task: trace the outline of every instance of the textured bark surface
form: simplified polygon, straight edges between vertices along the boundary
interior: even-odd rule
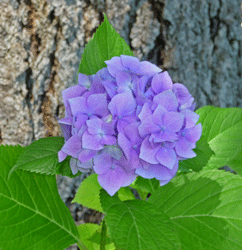
[[[242,107],[242,82],[241,71],[242,67],[241,44],[241,0],[139,0],[0,0],[0,143],[27,145],[38,138],[61,135],[57,120],[64,117],[64,108],[61,96],[62,90],[76,84],[77,70],[85,44],[89,41],[96,29],[103,19],[102,12],[106,13],[110,22],[131,47],[137,57],[143,60],[149,60],[169,72],[174,82],[180,82],[186,85],[195,98],[198,107],[209,104],[222,107]],[[61,195],[66,204],[70,205],[70,201],[84,176],[72,180],[58,176],[58,182]],[[85,216],[93,213],[77,205],[71,204],[72,214],[76,221],[86,222]]]

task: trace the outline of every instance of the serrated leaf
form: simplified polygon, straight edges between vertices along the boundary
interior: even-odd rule
[[[215,154],[208,160],[207,167],[210,169],[217,169],[224,166],[228,166],[232,169],[238,173],[242,175],[242,164],[241,166],[242,158],[242,108],[218,108],[210,106],[205,107],[201,108],[196,112],[200,115],[200,121],[203,127],[202,138],[206,140],[211,148]]]
[[[213,250],[217,249],[230,250],[242,249],[242,177],[219,170],[203,170],[198,173],[183,174],[176,177],[168,184],[160,188],[152,195],[148,201],[157,206],[169,216],[176,227],[182,245],[181,249]]]
[[[19,156],[14,166],[9,173],[9,178],[16,169],[20,169],[43,174],[50,174],[52,175],[59,174],[70,177],[75,177],[81,174],[79,171],[76,175],[72,174],[70,167],[69,160],[70,162],[70,157],[68,157],[63,161],[59,163],[58,158],[58,153],[61,149],[64,143],[64,137],[48,137],[46,138],[42,138],[36,141],[35,141],[25,148],[23,152]]]
[[[100,248],[100,236],[101,226],[96,224],[86,223],[78,226],[77,227],[80,236],[81,242],[83,242],[84,243],[88,250],[99,250]],[[107,242],[106,240],[105,250],[115,250],[114,244],[111,241],[110,243],[110,239],[107,235]]]
[[[64,143],[64,138],[60,137],[49,137],[45,138],[42,138],[36,141],[35,141],[25,148],[25,149],[18,159],[12,170],[10,171],[10,175],[17,169],[27,170],[31,172],[49,174],[53,175],[57,173],[56,169],[59,164],[58,159],[58,152],[62,147]]]
[[[15,147],[11,146],[0,146],[0,235],[0,249],[5,250],[30,250],[34,249],[43,250],[50,250],[63,249],[79,241],[78,234],[75,224],[69,211],[61,199],[58,193],[55,176],[33,173],[19,169],[12,173],[11,177],[8,179],[9,172],[15,163],[18,156],[24,149],[19,146]]]
[[[111,197],[103,190],[101,190],[101,203],[105,213],[105,218],[110,234],[112,240],[119,248],[127,250],[145,250],[149,249],[151,250],[170,249],[168,250],[177,249],[179,246],[174,229],[170,220],[162,211],[152,204],[139,200],[120,201],[117,194]]]
[[[110,59],[115,56],[128,55],[133,56],[133,53],[122,37],[116,32],[109,22],[105,14],[104,15],[104,21],[98,28],[96,32],[93,37],[86,46],[84,50],[78,72],[83,74],[90,75],[95,74],[99,70],[106,67],[105,61]]]
[[[89,176],[81,183],[81,184],[74,198],[71,203],[76,202],[84,206],[95,210],[101,212],[103,211],[101,206],[99,194],[100,194],[101,187],[97,179],[97,174],[93,174]]]
[[[197,156],[193,158],[185,160],[179,162],[179,170],[183,172],[189,172],[190,168],[191,169],[196,172],[200,171],[207,163],[211,157],[214,153],[211,149],[207,141],[203,138],[201,138],[196,144],[196,148],[192,150],[196,153]]]

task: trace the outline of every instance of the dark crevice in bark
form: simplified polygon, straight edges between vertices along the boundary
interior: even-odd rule
[[[51,23],[54,21],[55,17],[55,9],[54,9],[49,13],[48,18],[49,18]]]
[[[33,53],[34,57],[38,56],[39,52],[40,54],[39,48],[41,45],[41,39],[38,34],[36,30],[35,29],[35,20],[37,17],[37,12],[31,0],[24,0],[25,3],[28,7],[28,12],[27,23],[26,27],[31,35],[31,39],[30,45],[31,43],[31,49]]]
[[[58,119],[60,110],[60,106],[59,104],[56,108],[55,114],[55,118],[56,116]]]
[[[222,4],[221,0],[219,0],[220,4],[219,9],[218,7],[217,12],[215,16],[211,17],[211,4],[208,4],[209,7],[208,12],[209,10],[210,28],[210,36],[212,41],[214,42],[215,39],[218,34],[218,33],[220,26],[221,21],[219,16],[220,14],[221,8],[221,4]]]
[[[34,125],[32,112],[32,108],[31,99],[33,98],[32,94],[33,86],[32,69],[29,67],[26,71],[26,79],[25,83],[26,83],[27,94],[25,98],[26,103],[28,107],[28,111],[30,119],[30,125],[32,128],[32,139],[30,140],[34,141],[35,140]]]
[[[0,130],[0,145],[2,143],[3,139],[2,140],[1,128]]]
[[[166,30],[170,24],[170,22],[164,19],[163,20],[163,16],[164,4],[159,2],[155,0],[149,0],[150,5],[151,3],[153,13],[154,13],[155,18],[159,21],[161,25],[160,28],[160,33],[156,38],[154,43],[155,43],[154,47],[149,53],[147,59],[148,60],[153,63],[157,65],[162,66],[163,65],[164,59],[161,53],[161,51],[164,51],[166,43],[166,36],[165,38]],[[164,68],[162,69],[166,70],[168,69]]]

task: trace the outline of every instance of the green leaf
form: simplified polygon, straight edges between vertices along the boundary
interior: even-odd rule
[[[97,174],[93,174],[89,176],[88,176],[81,184],[75,196],[75,197],[72,201],[72,203],[76,202],[84,206],[95,210],[101,212],[103,211],[101,205],[100,200],[100,196],[99,196],[101,188],[100,184],[98,183],[97,176],[98,178]]]
[[[139,250],[148,249],[152,250],[169,249],[178,249],[179,245],[174,231],[174,227],[169,219],[162,211],[152,204],[139,200],[120,201],[117,194],[112,197],[107,194],[105,190],[101,190],[101,203],[105,213],[105,217],[112,241],[120,248],[127,250]]]
[[[167,215],[168,215],[174,224],[179,235],[182,244],[181,249],[193,249],[202,250],[206,249],[217,250],[232,250],[242,250],[242,177],[220,170],[203,170],[198,173],[183,174],[176,177],[168,184],[160,188],[152,195],[148,201],[157,206]]]
[[[78,72],[83,74],[90,75],[95,74],[99,70],[106,67],[105,61],[110,59],[115,56],[126,55],[133,56],[133,53],[122,37],[116,32],[109,22],[105,14],[104,15],[104,21],[98,28],[96,32],[93,37],[86,46],[84,50]]]
[[[71,156],[67,156],[67,158],[63,161],[57,164],[56,170],[56,174],[64,176],[69,176],[67,177],[73,178],[78,176],[82,174],[82,173],[78,171],[75,175],[73,175],[70,167],[70,162]]]
[[[219,167],[228,166],[232,169],[237,173],[242,174],[242,114],[242,108],[219,108],[208,106],[200,109],[196,111],[200,116],[200,121],[203,127],[202,138],[206,140],[211,148],[215,154],[208,160],[207,167],[210,169],[218,169]]]
[[[25,149],[19,157],[16,163],[9,173],[9,178],[16,169],[20,169],[43,174],[51,175],[60,174],[70,177],[75,177],[81,174],[79,171],[77,175],[72,174],[69,163],[71,157],[67,157],[63,162],[59,163],[58,158],[58,153],[61,149],[64,143],[64,137],[48,137],[46,138],[42,138],[36,141],[35,141],[25,148]]]
[[[0,146],[0,234],[0,249],[5,250],[30,250],[35,249],[42,250],[50,250],[63,249],[79,241],[78,233],[70,212],[61,199],[58,193],[55,176],[33,173],[19,169],[12,173],[11,177],[8,180],[8,175],[10,170],[16,162],[18,156],[23,152],[23,148],[19,146],[15,147],[11,146]]]
[[[153,193],[159,186],[159,181],[156,179],[155,178],[151,179],[146,179],[139,176],[140,177],[137,177],[134,183],[133,187],[136,188],[141,189],[148,192],[149,193]]]
[[[77,227],[80,236],[81,242],[83,242],[84,243],[88,250],[99,250],[100,248],[100,238],[101,226],[96,224],[86,223],[78,226]],[[113,244],[108,236],[107,235],[106,241],[107,245],[106,243],[105,249],[108,250],[115,250],[114,244]]]
[[[129,187],[123,187],[119,189],[118,192],[118,196],[121,201],[127,200],[131,200],[135,199],[135,198],[132,192]]]
[[[193,158],[185,160],[179,162],[179,170],[181,170],[183,172],[189,172],[190,168],[191,169],[196,172],[200,171],[207,163],[211,157],[214,153],[211,149],[207,141],[203,138],[202,138],[196,143],[196,147],[194,150],[197,156]]]

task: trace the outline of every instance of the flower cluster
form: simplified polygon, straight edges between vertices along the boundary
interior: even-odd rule
[[[68,156],[71,156],[70,164],[73,174],[92,170],[98,174],[98,180],[100,184],[110,195],[114,195],[120,188],[131,184],[138,175],[147,178],[155,178],[159,180],[161,185],[168,183],[175,175],[178,169],[178,161],[194,157],[196,153],[192,152],[201,135],[201,124],[196,125],[199,117],[194,111],[194,99],[184,85],[177,83],[173,84],[171,79],[167,72],[161,72],[161,69],[147,61],[140,62],[136,57],[122,55],[105,62],[107,67],[100,70],[94,75],[89,76],[82,74],[78,74],[78,84],[63,91],[63,99],[66,110],[65,118],[59,121],[65,137],[65,143],[58,155],[60,163]]]

